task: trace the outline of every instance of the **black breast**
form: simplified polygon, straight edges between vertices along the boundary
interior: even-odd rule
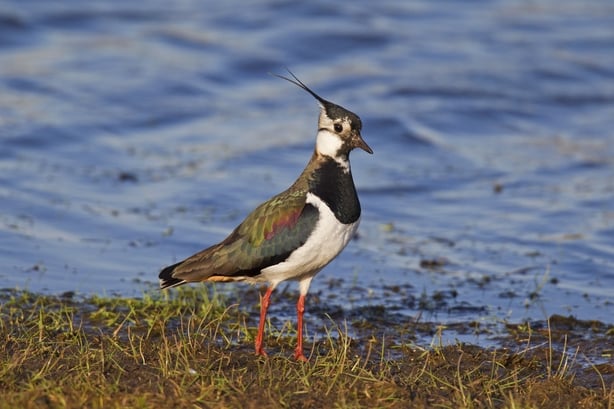
[[[347,171],[338,163],[331,158],[315,171],[310,183],[310,192],[316,195],[327,204],[336,217],[341,223],[348,224],[355,222],[360,216],[361,210],[358,198],[350,170]]]

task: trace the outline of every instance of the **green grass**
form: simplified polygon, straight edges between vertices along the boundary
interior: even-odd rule
[[[252,351],[257,322],[247,313],[214,292],[203,291],[203,287],[188,287],[177,291],[147,295],[140,299],[101,297],[79,300],[17,292],[3,294],[0,316],[0,408],[128,408],[263,408],[267,407],[344,408],[362,407],[377,408],[614,408],[613,365],[579,365],[580,352],[565,343],[562,349],[553,347],[554,331],[534,331],[528,326],[514,328],[510,336],[518,346],[516,350],[483,348],[469,345],[433,345],[423,349],[395,343],[394,336],[350,338],[344,323],[331,322],[314,344],[308,341],[306,352],[311,361],[306,364],[291,360],[295,335],[291,325],[267,329],[268,358],[256,357]]]

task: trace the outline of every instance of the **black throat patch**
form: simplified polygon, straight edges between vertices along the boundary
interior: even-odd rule
[[[361,213],[360,205],[350,170],[346,171],[341,165],[331,158],[326,160],[321,167],[316,170],[310,181],[310,191],[324,201],[341,223],[350,224],[357,221]]]

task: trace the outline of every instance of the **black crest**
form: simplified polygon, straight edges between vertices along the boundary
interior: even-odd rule
[[[353,128],[361,129],[361,120],[357,115],[346,109],[329,101],[326,100],[318,95],[305,84],[292,72],[286,68],[286,69],[293,78],[289,78],[282,75],[272,73],[272,75],[285,80],[305,90],[315,98],[325,110],[328,117],[333,119],[350,118]]]

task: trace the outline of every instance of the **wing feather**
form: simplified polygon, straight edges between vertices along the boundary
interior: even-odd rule
[[[170,275],[174,279],[189,282],[238,277],[248,277],[258,275],[262,269],[283,261],[297,248],[304,244],[318,221],[319,215],[317,208],[305,202],[306,192],[288,190],[263,203],[257,208],[222,242],[198,253],[177,264]]]

